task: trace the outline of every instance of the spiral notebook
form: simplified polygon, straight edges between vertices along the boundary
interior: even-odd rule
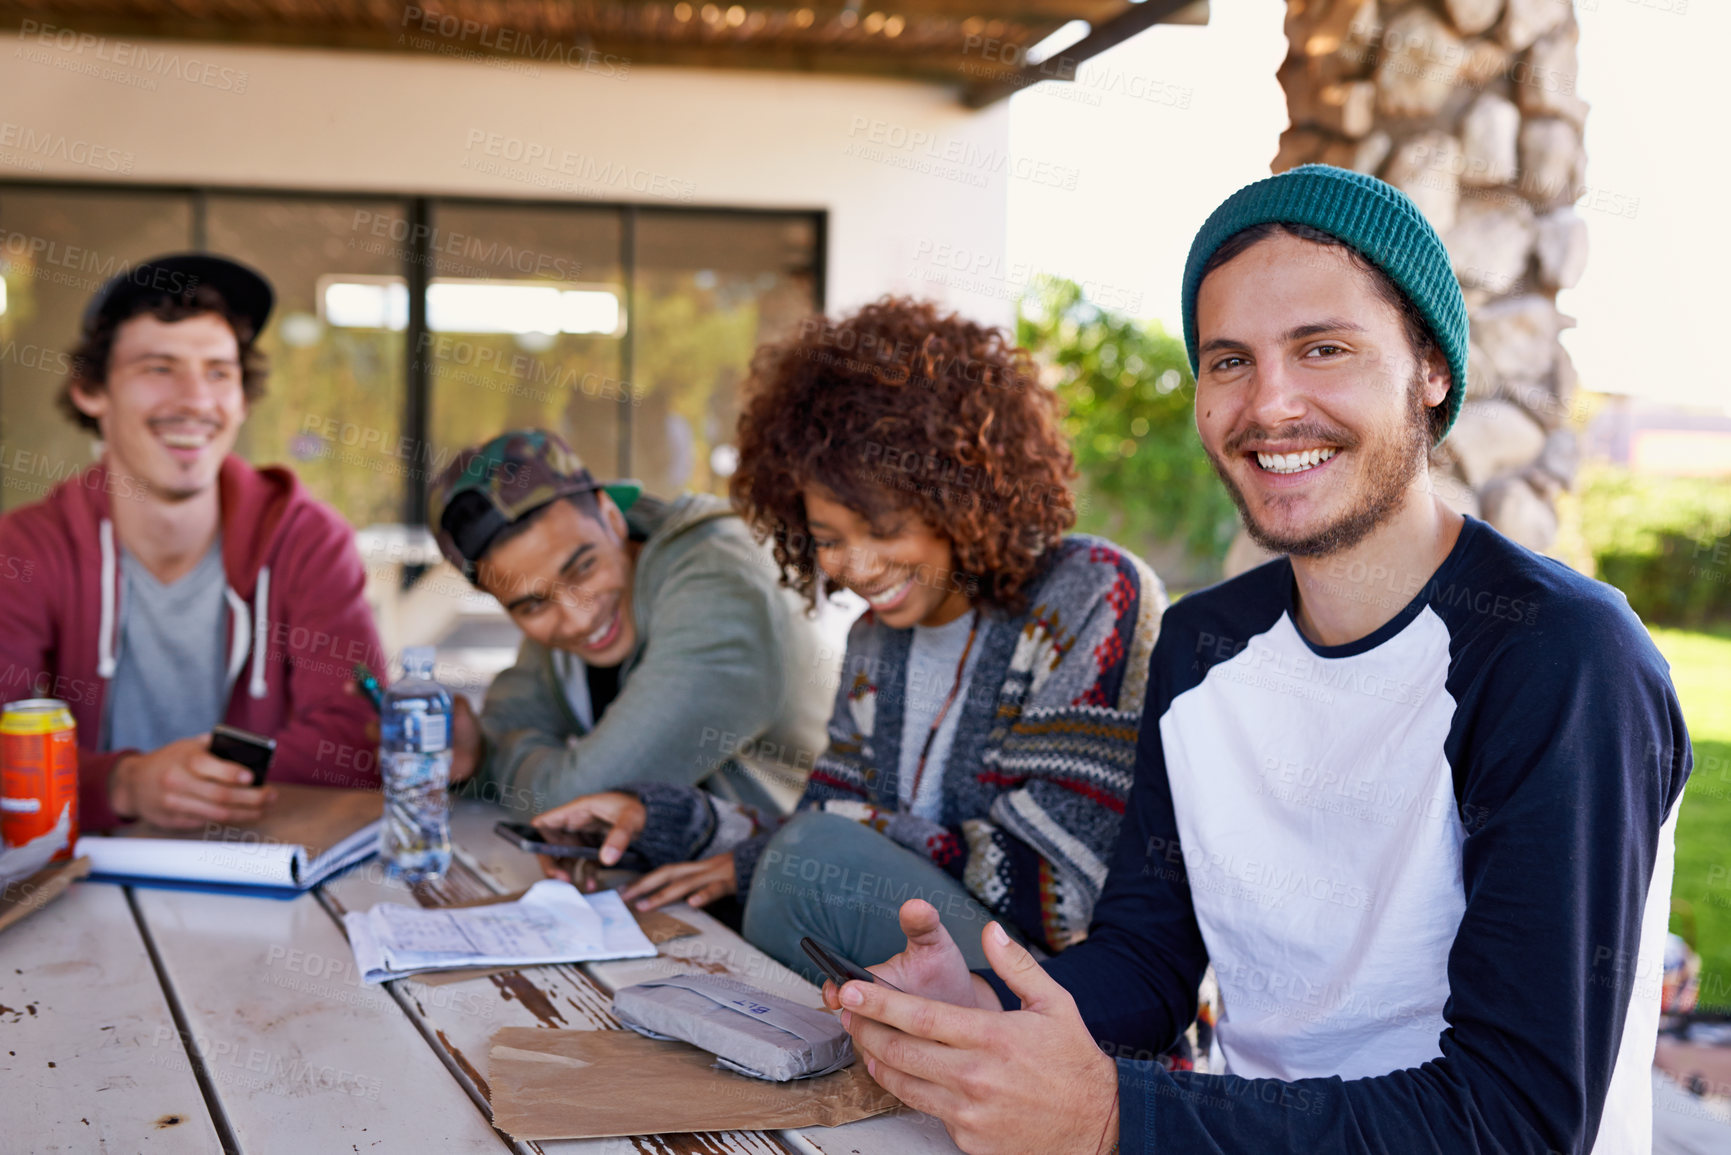
[[[291,899],[376,852],[383,796],[373,791],[278,784],[278,798],[261,821],[247,826],[213,823],[189,831],[171,831],[138,822],[110,835],[85,835],[78,838],[75,854],[91,859],[91,880],[140,886],[252,894]]]

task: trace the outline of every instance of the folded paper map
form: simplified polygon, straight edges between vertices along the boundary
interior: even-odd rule
[[[420,972],[456,968],[538,965],[654,956],[657,952],[615,890],[587,896],[565,881],[548,879],[531,886],[518,901],[467,907],[425,909],[384,902],[364,911],[350,911],[344,915],[345,929],[365,982],[380,982]]]

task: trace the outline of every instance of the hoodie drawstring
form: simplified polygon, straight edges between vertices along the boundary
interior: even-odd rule
[[[252,638],[252,664],[249,694],[254,700],[265,698],[267,693],[265,674],[265,643],[268,632],[266,628],[270,578],[270,570],[267,565],[259,570],[255,593]]]
[[[99,524],[99,536],[101,559],[101,596],[100,601],[98,677],[112,680],[116,670],[115,640],[116,622],[117,562],[114,546],[112,523],[104,518]]]
[[[248,617],[248,608],[245,602],[233,588],[225,586],[224,591],[231,617],[231,639],[225,679],[225,696],[232,687],[245,665],[252,638],[251,626]]]

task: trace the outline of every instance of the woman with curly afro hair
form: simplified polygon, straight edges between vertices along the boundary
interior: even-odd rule
[[[1059,425],[1056,401],[1029,356],[1004,333],[909,299],[886,298],[836,322],[813,317],[792,338],[759,349],[739,429],[740,464],[731,484],[735,505],[773,549],[785,583],[816,601],[846,588],[868,604],[849,634],[824,753],[817,757],[795,816],[774,830],[696,788],[646,783],[576,801],[553,813],[573,828],[600,817],[660,865],[624,892],[644,909],[683,898],[696,905],[737,892],[745,902],[743,932],[754,945],[818,982],[822,977],[797,945],[806,934],[865,962],[886,958],[904,948],[897,908],[908,898],[927,899],[973,967],[985,966],[980,933],[993,918],[1050,952],[1085,935],[1130,787],[1146,674],[1165,594],[1147,565],[1107,541],[1065,533],[1074,522],[1073,461]]]

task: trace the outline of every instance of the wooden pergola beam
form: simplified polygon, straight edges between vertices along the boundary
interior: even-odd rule
[[[963,93],[963,104],[977,110],[1010,96],[1034,84],[1045,82],[1067,83],[1073,81],[1080,64],[1159,23],[1207,23],[1207,3],[1196,4],[1194,0],[1144,0],[1106,24],[1095,28],[1088,36],[1060,53],[1037,64],[1022,63],[1019,67],[1006,68],[1002,76],[969,86]],[[1196,19],[1196,9],[1200,9],[1200,19]]]
[[[992,60],[1020,60],[1024,51],[1073,19],[1088,20],[1095,32],[1063,56],[1081,60],[1159,21],[1206,23],[1208,0],[907,0],[893,13],[866,0],[856,3],[784,1],[775,8],[729,4],[721,0],[620,0],[608,3],[553,3],[546,0],[431,0],[383,6],[363,0],[330,0],[298,7],[295,0],[179,0],[171,11],[142,0],[72,0],[25,7],[16,0],[0,0],[0,30],[125,39],[249,44],[520,61],[527,67],[604,71],[637,64],[716,69],[752,69],[887,77],[954,86],[971,107],[981,107],[1051,75],[995,65]]]

